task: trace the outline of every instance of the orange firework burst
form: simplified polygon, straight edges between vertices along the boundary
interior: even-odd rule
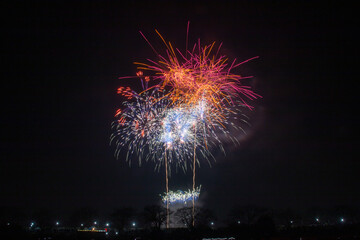
[[[159,60],[157,62],[148,59],[149,63],[143,63],[135,62],[138,66],[138,70],[147,70],[155,72],[153,79],[159,81],[158,84],[147,89],[156,88],[162,89],[169,88],[168,94],[164,96],[172,100],[173,104],[180,105],[186,105],[191,107],[201,102],[205,102],[208,107],[217,109],[225,107],[225,105],[234,105],[233,99],[240,99],[243,105],[251,109],[253,108],[248,104],[246,100],[253,100],[260,96],[252,91],[250,87],[242,84],[241,80],[253,77],[249,76],[244,77],[240,75],[231,73],[231,70],[249,61],[259,57],[254,57],[242,62],[238,63],[234,60],[230,65],[227,57],[223,55],[219,56],[218,54],[222,44],[220,44],[215,54],[213,50],[215,43],[201,47],[200,40],[193,46],[192,51],[186,50],[184,54],[177,48],[174,49],[170,42],[167,43],[159,32],[155,30],[162,40],[166,47],[166,57],[159,55],[144,35],[140,32],[145,39],[158,56]]]

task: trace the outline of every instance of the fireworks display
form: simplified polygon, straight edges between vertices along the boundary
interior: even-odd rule
[[[163,203],[165,203],[169,202],[169,204],[180,203],[187,204],[187,202],[192,201],[194,197],[195,200],[199,198],[201,187],[201,185],[193,190],[183,191],[179,190],[175,192],[174,191],[170,191],[167,193],[162,194],[164,195],[160,195]]]
[[[121,149],[126,150],[126,161],[137,158],[140,165],[143,160],[153,160],[157,169],[161,166],[164,158],[165,148],[168,152],[168,158],[171,166],[180,167],[185,171],[189,168],[187,162],[196,156],[196,163],[200,164],[198,156],[210,163],[213,158],[211,152],[215,146],[223,151],[222,140],[227,138],[236,141],[229,130],[238,128],[230,118],[241,118],[246,122],[246,115],[236,115],[244,107],[252,109],[247,100],[252,100],[260,96],[240,82],[252,76],[241,76],[230,72],[237,67],[257,57],[252,58],[238,63],[234,60],[229,64],[227,56],[219,54],[222,44],[214,51],[215,42],[209,45],[201,46],[200,40],[193,46],[191,51],[187,49],[182,52],[164,39],[158,31],[156,31],[166,47],[164,56],[158,53],[143,34],[141,34],[157,55],[158,61],[148,59],[148,63],[135,62],[138,67],[138,72],[133,78],[139,79],[143,90],[139,94],[127,87],[120,87],[117,92],[129,100],[123,103],[124,108],[117,111],[118,121],[114,122],[113,126],[116,130],[112,136],[112,141],[116,142],[117,147],[116,154],[118,158]]]
[[[166,99],[158,100],[157,92],[147,92],[140,95],[135,92],[131,92],[131,99],[134,98],[134,101],[123,101],[124,110],[117,110],[116,116],[118,120],[112,124],[116,130],[112,135],[111,140],[116,142],[117,148],[115,153],[117,158],[123,148],[127,152],[126,159],[130,164],[133,157],[137,157],[140,166],[143,159],[147,160],[150,158],[162,157],[157,154],[161,154],[163,151],[163,147],[161,146],[162,126],[162,120],[165,116],[165,112],[167,104],[165,100]],[[125,94],[130,95],[127,91]]]
[[[155,168],[158,169],[164,164],[165,149],[167,152],[167,157],[170,164],[187,172],[188,167],[192,168],[191,161],[194,156],[194,146],[198,154],[197,163],[200,166],[199,157],[207,162],[211,165],[211,161],[216,161],[211,153],[211,149],[218,148],[223,152],[222,139],[229,139],[236,143],[236,138],[232,136],[231,130],[242,130],[232,120],[239,118],[246,123],[246,117],[241,111],[241,104],[220,109],[222,115],[212,107],[207,106],[203,100],[194,106],[190,106],[183,104],[175,107],[171,107],[171,100],[164,96],[165,94],[156,90],[148,91],[139,94],[129,89],[121,94],[128,96],[129,100],[123,102],[123,109],[118,109],[115,116],[119,119],[112,124],[115,130],[110,139],[115,142],[117,147],[115,154],[118,157],[122,150],[126,153],[126,160],[130,164],[132,160],[137,160],[139,165],[144,161],[151,161],[155,163]]]
[[[202,101],[209,106],[216,107],[215,109],[227,106],[222,103],[233,104],[233,99],[240,99],[243,105],[252,108],[245,99],[253,100],[260,96],[252,91],[249,86],[242,85],[241,80],[253,77],[251,76],[243,76],[231,73],[231,70],[249,61],[259,57],[254,57],[237,64],[236,59],[229,65],[227,56],[218,54],[222,45],[221,43],[216,52],[212,51],[215,45],[215,41],[210,45],[201,46],[200,41],[192,47],[192,52],[186,49],[185,53],[176,48],[174,49],[170,42],[167,43],[158,31],[156,31],[166,46],[166,53],[165,57],[159,54],[154,50],[158,57],[159,61],[148,60],[149,63],[140,63],[136,62],[135,64],[139,65],[138,69],[155,72],[155,76],[152,80],[158,83],[153,86],[161,89],[170,88],[170,92],[165,95],[171,99],[174,104],[180,104],[184,103],[190,106],[195,105]],[[141,33],[146,40],[145,36]],[[153,49],[152,45],[148,42]]]
[[[250,86],[243,85],[243,81],[252,77],[231,73],[234,69],[256,57],[240,62],[234,60],[230,63],[225,55],[220,55],[221,43],[214,52],[215,41],[209,45],[201,46],[200,39],[193,46],[191,51],[187,49],[188,44],[186,42],[186,50],[182,52],[164,39],[160,33],[155,30],[165,45],[165,54],[159,54],[141,31],[140,33],[156,54],[157,60],[148,59],[147,63],[134,62],[138,67],[137,76],[120,78],[131,78],[140,79],[142,90],[140,94],[129,87],[119,87],[117,92],[128,100],[123,102],[123,108],[117,110],[115,116],[118,120],[113,123],[114,132],[111,137],[111,141],[116,143],[115,155],[118,159],[121,151],[126,152],[126,160],[130,165],[132,160],[137,159],[140,166],[143,160],[155,162],[155,170],[164,165],[166,176],[166,194],[161,198],[167,206],[167,228],[169,224],[169,204],[176,202],[186,202],[192,200],[193,208],[193,226],[194,224],[194,215],[195,199],[199,197],[201,187],[195,188],[196,165],[200,165],[199,159],[204,159],[209,163],[215,159],[211,153],[214,148],[218,148],[225,153],[223,146],[224,139],[230,140],[236,143],[237,139],[234,135],[237,130],[242,130],[241,126],[238,126],[239,120],[247,123],[246,117],[241,110],[245,108],[249,109],[253,108],[248,102],[261,96],[252,91]],[[173,165],[176,169],[181,167],[185,172],[190,167],[193,171],[193,189],[186,192],[179,191],[175,192],[169,191],[168,178],[170,170]],[[188,40],[189,25],[188,23],[187,36]]]

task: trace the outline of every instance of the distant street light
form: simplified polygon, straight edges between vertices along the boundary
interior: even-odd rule
[[[57,227],[59,224],[58,220],[56,223]]]
[[[135,227],[136,225],[135,221],[134,223],[133,221],[132,226]]]
[[[84,225],[82,222],[80,226],[83,227]]]
[[[212,227],[214,224],[214,222],[211,222]]]
[[[94,225],[97,225],[97,221],[94,221]]]
[[[345,219],[344,218],[340,218],[340,222],[343,223],[345,222]]]
[[[109,223],[106,223],[106,226],[109,227]]]
[[[236,222],[239,224],[242,222],[238,221]]]
[[[315,222],[319,222],[320,221],[319,218],[314,219],[317,221]]]

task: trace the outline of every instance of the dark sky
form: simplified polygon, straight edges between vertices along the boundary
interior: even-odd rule
[[[233,205],[255,204],[270,207],[291,207],[328,206],[344,204],[360,206],[360,168],[358,144],[358,99],[356,70],[359,57],[355,55],[355,38],[358,29],[354,7],[342,2],[322,4],[310,2],[301,4],[290,1],[253,1],[185,3],[181,1],[123,3],[119,1],[75,1],[61,2],[29,1],[2,4],[3,42],[1,54],[3,71],[2,84],[0,183],[0,206],[19,206],[26,209],[51,208],[61,211],[87,206],[106,211],[116,207],[131,205],[138,208],[159,201],[158,194],[165,191],[164,173],[154,172],[152,164],[129,168],[123,159],[117,160],[113,157],[113,148],[109,146],[110,127],[115,111],[121,105],[121,98],[115,94],[118,87],[129,83],[117,77],[135,75],[136,69],[132,63],[155,57],[138,31],[142,30],[155,46],[162,47],[153,29],[158,29],[166,38],[180,48],[185,48],[186,26],[190,20],[190,43],[200,38],[204,43],[223,42],[224,51],[229,57],[244,60],[257,55],[261,57],[238,69],[256,77],[249,82],[264,99],[255,101],[256,108],[250,115],[253,126],[239,147],[228,149],[226,157],[218,155],[217,162],[211,168],[205,164],[198,171],[197,181],[203,188],[201,202],[209,208],[226,211]],[[191,175],[180,173],[170,179],[170,187],[188,189],[191,185]]]

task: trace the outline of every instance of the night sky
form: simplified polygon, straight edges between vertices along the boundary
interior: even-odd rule
[[[137,72],[133,62],[156,57],[139,33],[140,29],[157,48],[164,48],[154,30],[158,29],[163,36],[181,49],[185,48],[187,22],[190,21],[189,41],[192,45],[199,37],[203,43],[223,42],[223,53],[240,61],[256,56],[260,58],[241,66],[238,71],[255,77],[248,82],[263,98],[254,102],[255,110],[248,113],[252,127],[247,130],[248,134],[237,147],[228,147],[226,157],[218,154],[216,163],[210,168],[205,162],[198,171],[197,182],[202,185],[201,201],[203,205],[216,211],[228,211],[232,206],[252,204],[274,208],[281,207],[304,208],[316,206],[352,205],[360,207],[360,169],[357,125],[359,121],[357,82],[358,57],[355,39],[358,29],[354,7],[343,2],[322,4],[310,2],[301,4],[290,1],[249,1],[225,2],[205,1],[200,3],[176,1],[123,3],[119,1],[77,1],[61,2],[29,1],[3,4],[1,8],[2,36],[2,85],[0,183],[0,206],[14,206],[26,209],[50,208],[62,212],[82,207],[93,207],[105,212],[123,206],[132,206],[139,209],[146,205],[159,202],[159,194],[165,191],[164,173],[153,172],[153,164],[148,163],[139,168],[134,164],[130,169],[125,160],[113,157],[114,146],[110,146],[111,123],[122,100],[116,93],[118,86],[137,85],[128,80],[119,80],[118,77],[133,75]],[[170,189],[191,189],[191,174],[179,173],[170,179]]]

